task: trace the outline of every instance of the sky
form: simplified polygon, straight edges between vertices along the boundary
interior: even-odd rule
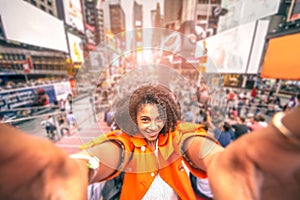
[[[164,0],[136,0],[137,3],[143,5],[143,26],[144,28],[151,27],[151,22],[150,11],[156,9],[156,5],[158,1],[160,4],[161,12],[163,15],[163,4]],[[132,9],[133,11],[133,6],[134,0],[122,0],[121,3],[122,6],[126,16],[126,30],[131,30],[133,25],[132,18],[133,18],[133,14]]]

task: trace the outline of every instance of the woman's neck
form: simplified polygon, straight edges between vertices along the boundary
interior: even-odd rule
[[[156,150],[156,146],[157,140],[153,141],[147,141],[147,143],[152,150],[155,151]]]

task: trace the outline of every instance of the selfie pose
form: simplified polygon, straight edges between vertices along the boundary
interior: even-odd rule
[[[139,88],[116,104],[115,120],[120,129],[103,135],[84,145],[84,150],[70,157],[50,142],[24,134],[18,130],[4,125],[0,126],[1,139],[0,144],[0,170],[1,174],[0,187],[0,199],[76,199],[81,200],[87,198],[87,185],[96,182],[107,181],[124,173],[120,199],[197,199],[191,185],[188,173],[192,173],[195,177],[202,178],[208,177],[214,199],[300,199],[300,126],[297,120],[300,116],[300,106],[285,115],[281,113],[275,115],[272,125],[243,136],[223,149],[214,139],[210,137],[201,125],[181,124],[180,108],[174,96],[168,89],[161,85],[147,85]]]

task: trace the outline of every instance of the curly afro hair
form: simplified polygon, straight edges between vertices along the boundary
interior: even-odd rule
[[[122,99],[115,104],[116,110],[115,119],[118,125],[122,130],[131,135],[138,133],[137,120],[137,115],[138,111],[142,105],[149,104],[153,104],[157,105],[160,113],[165,122],[164,128],[159,132],[162,134],[168,133],[170,131],[174,131],[181,117],[180,107],[174,98],[174,96],[169,89],[161,85],[146,85],[138,88],[133,92],[131,96],[128,96]]]

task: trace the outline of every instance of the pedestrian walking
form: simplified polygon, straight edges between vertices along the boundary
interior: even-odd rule
[[[78,129],[78,126],[76,118],[72,111],[69,111],[67,115],[66,116],[67,122],[69,126],[69,129],[72,135],[72,130],[77,129]]]
[[[48,137],[53,140],[55,136],[55,133],[54,133],[57,129],[54,123],[54,121],[51,115],[49,115],[48,114],[47,119],[43,120],[41,123],[42,127],[43,125],[45,129]]]

